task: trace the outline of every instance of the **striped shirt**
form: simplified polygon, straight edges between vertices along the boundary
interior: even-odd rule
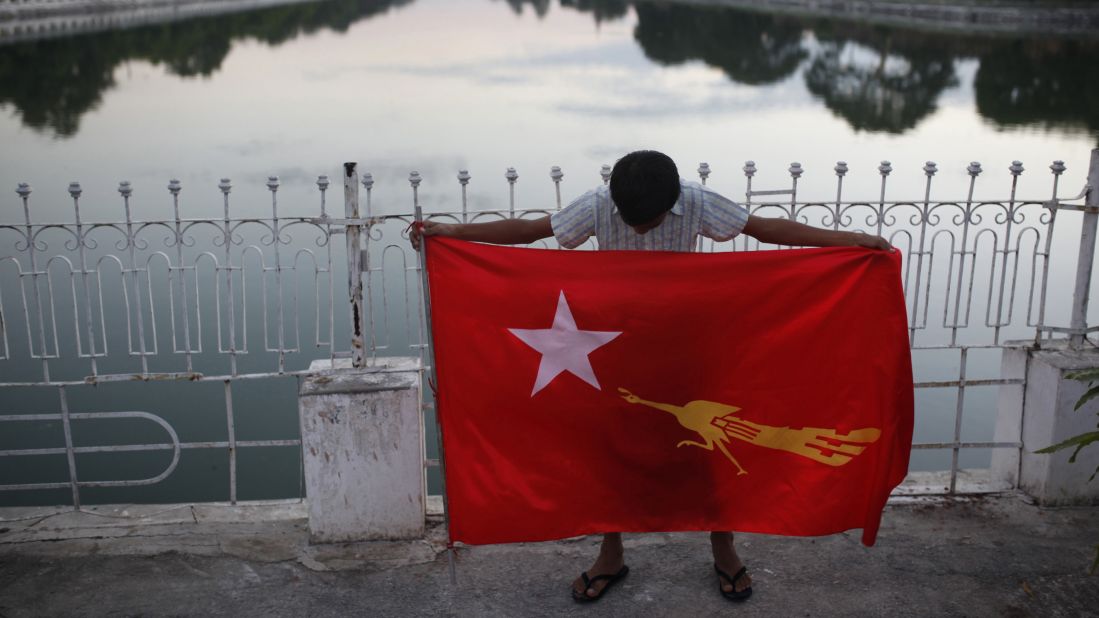
[[[718,241],[728,240],[739,234],[747,223],[748,213],[743,207],[699,183],[680,179],[681,191],[680,198],[660,225],[640,235],[622,220],[610,196],[609,187],[604,185],[581,196],[560,211],[551,215],[551,225],[557,241],[564,248],[575,248],[592,236],[596,237],[599,250],[632,250],[688,252],[696,250],[699,235]]]

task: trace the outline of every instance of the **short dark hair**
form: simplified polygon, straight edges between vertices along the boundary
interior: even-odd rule
[[[672,208],[680,197],[680,180],[677,168],[673,160],[663,153],[650,150],[640,150],[628,154],[617,161],[613,169],[609,184],[611,197],[618,209],[620,216],[627,225],[643,225],[652,221]]]

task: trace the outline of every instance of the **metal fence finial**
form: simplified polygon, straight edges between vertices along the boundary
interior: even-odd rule
[[[1016,177],[1022,174],[1024,170],[1024,167],[1021,161],[1014,160],[1009,168],[1011,175]]]
[[[967,172],[970,176],[974,178],[982,173],[982,167],[980,163],[976,161],[972,161],[967,167]]]
[[[316,184],[320,192],[320,202],[321,218],[327,218],[326,191],[331,184],[327,175],[318,175]]]
[[[705,184],[708,178],[711,173],[710,165],[706,162],[701,162],[697,170],[703,184]]]
[[[609,164],[603,164],[601,167],[600,174],[603,180],[604,184],[608,184],[611,176],[612,168]]]
[[[467,169],[460,169],[457,176],[461,189],[461,211],[462,223],[468,222],[468,199],[467,188],[471,178],[471,175]]]
[[[555,192],[556,207],[559,211],[562,206],[560,184],[564,174],[559,166],[553,165],[555,166],[551,166],[550,176],[552,181],[554,182]]]
[[[128,181],[121,181],[118,187],[118,191],[122,196],[127,198],[131,196],[133,191],[131,183]]]
[[[516,209],[515,186],[518,176],[518,175],[514,167],[508,167],[506,171],[505,176],[509,184],[509,218],[514,218]]]
[[[415,171],[410,172],[408,179],[410,183],[413,188],[418,188],[422,182],[422,178],[419,172],[414,170]]]
[[[372,187],[374,186],[375,182],[374,178],[369,171],[363,173],[360,182],[366,190],[366,204],[365,213],[367,217],[373,217],[372,196]]]
[[[745,164],[742,169],[744,174],[747,178],[751,178],[757,173],[757,168],[755,162],[751,160],[745,162]]]
[[[169,191],[173,196],[178,195],[181,190],[181,182],[177,179],[171,179],[167,187]]]
[[[269,176],[266,185],[273,194],[279,189],[280,185],[280,181],[278,176],[273,175]]]
[[[838,161],[834,169],[837,176],[842,178],[848,171],[848,164],[844,161]]]
[[[229,211],[230,209],[229,196],[232,189],[232,184],[230,178],[221,178],[218,184],[219,189],[223,195],[223,210],[224,222],[223,231],[226,250],[226,264],[230,264],[229,247],[232,243],[232,237],[231,230],[229,226]],[[230,359],[235,369],[235,357]],[[231,281],[227,285],[231,290]],[[233,329],[231,324],[231,333]],[[235,346],[235,339],[233,339],[234,344]]]
[[[937,164],[932,161],[927,161],[922,168],[925,174],[929,178],[933,176],[937,173]]]
[[[1059,177],[1067,168],[1062,160],[1055,160],[1049,167],[1053,174]]]
[[[878,167],[879,172],[883,177],[887,176],[891,173],[893,169],[891,165],[890,161],[884,159]]]
[[[22,182],[18,184],[16,192],[21,198],[26,199],[30,194],[33,190],[29,183]]]
[[[798,162],[794,162],[789,165],[788,171],[793,179],[798,179],[802,175],[804,171],[801,164]]]
[[[69,185],[67,190],[73,198],[78,198],[82,192],[82,188],[79,182],[73,181]]]

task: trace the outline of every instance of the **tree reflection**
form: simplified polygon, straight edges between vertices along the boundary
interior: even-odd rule
[[[592,13],[597,24],[601,22],[620,18],[627,15],[631,2],[627,0],[559,0],[560,6],[587,13]],[[516,15],[522,15],[524,6],[530,5],[538,18],[543,18],[548,14],[551,4],[550,0],[504,0],[512,9]]]
[[[25,126],[40,130],[50,129],[59,136],[73,136],[78,130],[80,116],[97,105],[103,92],[114,85],[113,74],[118,59],[112,55],[88,52],[87,46],[80,39],[62,39],[46,42],[38,42],[15,46],[0,54],[0,103],[12,103]]]
[[[129,60],[144,60],[156,65],[164,65],[170,73],[184,77],[209,76],[219,69],[235,40],[250,38],[272,45],[280,44],[301,34],[327,29],[343,32],[355,21],[381,13],[393,7],[407,4],[413,0],[334,0],[327,2],[313,2],[125,30],[16,44],[4,47],[0,59],[0,104],[11,103],[25,126],[64,137],[73,135],[78,131],[81,116],[98,105],[104,92],[115,85],[113,74],[118,66]]]
[[[616,20],[624,17],[628,14],[631,3],[627,0],[560,0],[561,7],[568,7],[581,12],[592,13],[597,24],[606,21]]]
[[[751,85],[774,83],[792,74],[808,54],[801,44],[802,26],[777,17],[750,12],[676,5],[637,3],[635,7],[638,21],[634,35],[647,57],[663,64],[672,65],[698,59],[722,70],[734,81]]]
[[[934,45],[897,45],[888,34],[865,38],[857,45],[852,39],[824,40],[805,73],[805,80],[808,91],[822,99],[827,108],[846,120],[855,130],[878,131],[901,133],[912,128],[936,109],[936,102],[944,90],[957,84],[952,54]]]
[[[530,5],[536,15],[540,18],[544,17],[548,12],[551,4],[550,0],[505,0],[517,15],[522,15],[524,5]]]
[[[1099,57],[1099,42],[1043,40],[1026,42],[1017,41],[1005,44],[981,56],[981,63],[975,79],[976,103],[979,114],[1003,126],[1036,125],[1064,128],[1082,128],[1099,135]]]
[[[836,20],[803,19],[728,8],[635,0],[557,0],[562,8],[591,14],[597,23],[636,14],[634,37],[648,58],[665,66],[700,61],[722,70],[734,83],[763,86],[787,79],[802,68],[806,89],[855,130],[900,133],[910,130],[935,111],[941,94],[958,83],[955,67],[958,58],[979,58],[980,64],[974,84],[978,113],[1002,126],[1041,125],[1099,131],[1099,42],[1049,39],[1018,40],[929,33]],[[129,59],[163,65],[169,73],[184,77],[209,76],[219,70],[235,41],[249,37],[273,46],[321,28],[344,32],[351,24],[415,0],[330,0],[290,5],[155,26],[19,44],[0,47],[0,104],[11,104],[25,126],[61,137],[77,133],[81,117],[98,105],[104,92],[113,87],[115,70]],[[529,5],[537,16],[546,16],[554,0],[504,0],[519,14]]]

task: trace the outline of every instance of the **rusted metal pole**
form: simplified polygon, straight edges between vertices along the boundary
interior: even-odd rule
[[[350,220],[346,227],[347,258],[349,299],[351,307],[351,349],[352,367],[361,368],[365,365],[364,339],[363,290],[361,246],[361,225],[356,221],[360,219],[357,162],[346,162],[344,180],[345,218]]]
[[[1073,300],[1070,327],[1073,331],[1070,337],[1070,347],[1081,348],[1086,341],[1087,313],[1096,242],[1097,223],[1099,223],[1099,147],[1091,151],[1081,235]]]

